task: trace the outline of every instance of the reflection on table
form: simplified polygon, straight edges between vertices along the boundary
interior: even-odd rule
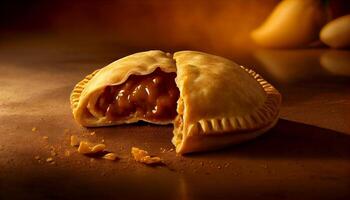
[[[326,70],[332,74],[336,75],[345,76],[350,76],[350,51],[342,50],[328,50],[322,54],[320,60],[321,66]]]
[[[322,73],[322,69],[319,62],[319,59],[323,51],[314,49],[292,50],[272,50],[262,49],[254,52],[253,54],[256,59],[261,63],[263,68],[275,79],[280,82],[285,83],[295,82],[312,77],[313,77]]]

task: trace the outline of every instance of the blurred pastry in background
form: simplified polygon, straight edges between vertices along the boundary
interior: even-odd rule
[[[261,63],[263,68],[276,80],[283,83],[296,82],[303,79],[311,78],[318,74],[322,70],[319,70],[321,67],[319,63],[319,59],[322,51],[313,49],[291,50],[278,50],[266,49],[262,49],[254,52],[254,57]]]
[[[263,24],[252,32],[251,36],[255,43],[262,47],[275,48],[292,48],[305,46],[317,40],[318,40],[319,31],[327,21],[327,16],[326,7],[322,0],[284,0],[278,4]]]
[[[338,18],[331,21],[325,25],[322,29],[320,33],[320,37],[321,41],[331,47],[336,48],[341,48],[350,47],[350,14]]]
[[[350,76],[350,51],[338,50],[329,50],[322,54],[320,61],[322,67],[332,74],[336,75],[345,76]]]

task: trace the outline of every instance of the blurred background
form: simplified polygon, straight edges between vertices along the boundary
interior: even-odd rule
[[[196,49],[225,55],[233,50],[245,51],[256,47],[250,36],[250,32],[258,27],[267,17],[280,1],[276,0],[189,0],[172,0],[168,1],[160,0],[105,0],[101,1],[87,0],[54,0],[50,1],[40,0],[25,1],[15,0],[6,0],[0,2],[0,41],[36,36],[43,37],[63,38],[67,41],[72,41],[84,43],[117,45],[143,49]],[[332,0],[327,11],[331,19],[348,13],[350,7],[346,0]]]
[[[159,0],[112,0],[108,1],[80,0],[71,1],[67,0],[54,0],[50,1],[40,0],[25,1],[15,0],[6,0],[0,2],[0,31],[1,41],[7,40],[14,37],[25,37],[40,34],[46,37],[64,38],[68,40],[81,41],[85,43],[97,43],[106,42],[125,46],[152,49],[152,48],[169,49],[199,49],[203,51],[216,52],[223,54],[234,49],[242,51],[256,47],[248,34],[262,23],[280,1],[276,0],[198,0],[173,0],[169,1]],[[347,1],[336,0],[331,3],[333,17],[342,15],[348,11],[350,6]]]
[[[219,52],[229,51],[233,48],[251,48],[253,44],[249,36],[249,32],[258,26],[267,16],[279,0],[220,0],[216,1],[210,0],[173,0],[169,1],[159,0],[117,0],[105,1],[83,0],[56,0],[48,1],[42,0],[24,1],[12,0],[1,1],[0,12],[1,23],[0,21],[1,41],[14,37],[23,37],[42,34],[46,37],[56,37],[92,43],[102,43],[106,42],[126,46],[153,49],[200,49],[204,51]]]

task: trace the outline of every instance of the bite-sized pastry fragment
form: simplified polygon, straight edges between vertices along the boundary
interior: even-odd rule
[[[103,156],[101,157],[104,159],[113,161],[117,159],[118,158],[116,154],[114,153],[108,153]]]
[[[134,147],[132,147],[131,152],[135,160],[135,161],[143,163],[149,165],[157,164],[161,164],[162,162],[162,160],[158,157],[150,156],[148,152],[144,150]]]
[[[71,135],[70,140],[70,145],[74,147],[75,146],[79,146],[79,142],[80,144],[78,137],[75,135]]]
[[[85,141],[81,141],[78,148],[78,152],[82,154],[92,154],[101,152],[105,150],[106,146],[105,144],[95,144]]]
[[[71,95],[71,103],[75,119],[84,126],[102,126],[136,122],[140,120],[158,124],[174,123],[174,136],[172,140],[177,152],[182,154],[191,152],[209,150],[248,140],[254,138],[270,129],[277,122],[281,98],[279,92],[259,75],[225,58],[195,51],[183,51],[175,53],[174,57],[161,51],[149,51],[131,55],[121,59],[93,73],[77,84]]]
[[[48,157],[46,160],[46,162],[51,163],[55,162],[53,161],[55,160],[51,157]]]

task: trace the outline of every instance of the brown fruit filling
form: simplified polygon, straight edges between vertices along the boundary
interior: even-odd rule
[[[114,120],[125,119],[129,118],[133,116],[150,121],[164,121],[164,122],[172,120],[176,117],[176,104],[179,97],[179,91],[175,83],[176,73],[167,73],[162,71],[158,68],[152,73],[148,75],[131,75],[123,84],[114,86],[107,86],[99,98],[96,104],[96,108],[103,113],[106,117],[112,121]]]

